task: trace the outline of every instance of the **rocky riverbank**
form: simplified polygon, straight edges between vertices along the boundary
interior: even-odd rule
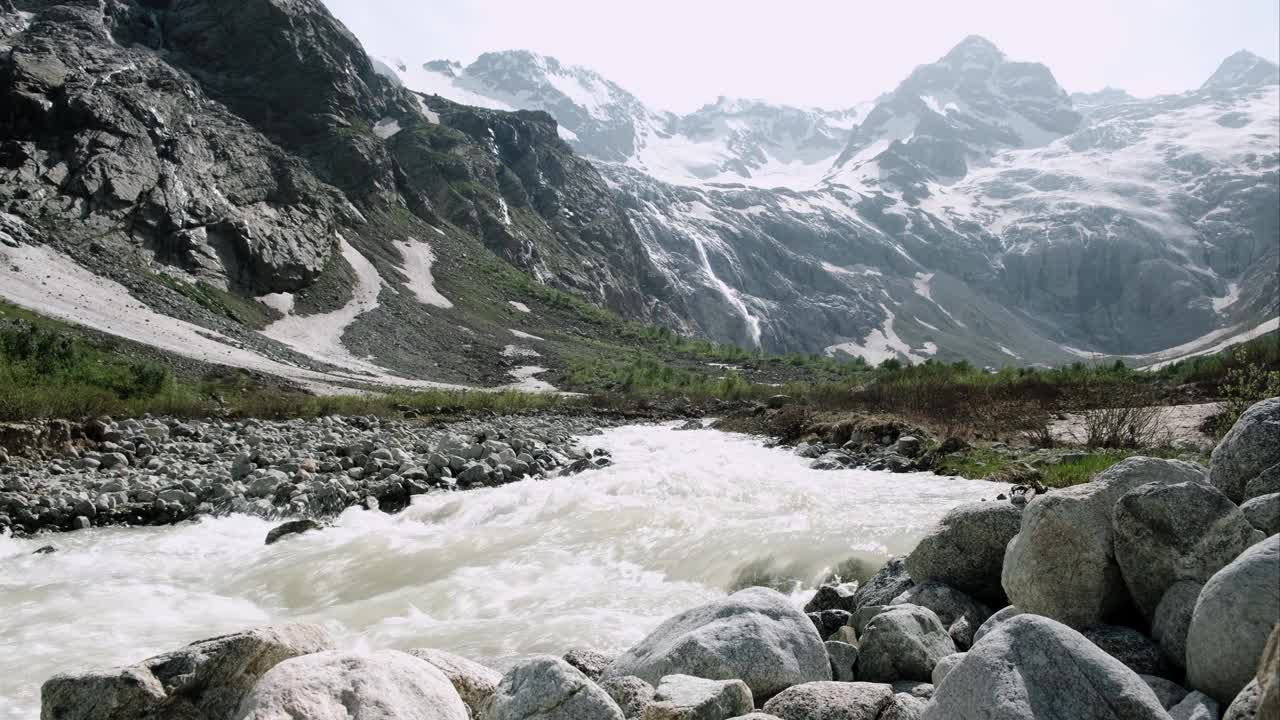
[[[42,689],[45,720],[285,720],[338,717],[372,720],[1142,720],[1276,720],[1280,707],[1280,397],[1252,407],[1215,450],[1210,468],[1173,459],[1129,458],[1085,485],[1036,496],[1027,503],[981,502],[955,507],[906,557],[893,559],[867,580],[821,587],[802,610],[773,589],[750,588],[674,615],[617,657],[568,647],[565,655],[527,658],[502,673],[437,649],[351,651],[339,649],[323,628],[307,625],[266,627],[202,642],[125,668],[51,678]]]
[[[470,420],[438,426],[369,417],[334,417],[276,422],[253,420],[195,422],[169,418],[97,419],[84,423],[10,424],[0,430],[0,530],[21,534],[114,525],[158,525],[229,512],[256,514],[266,518],[291,516],[324,519],[357,504],[392,511],[405,507],[414,495],[502,484],[530,477],[551,477],[609,464],[607,453],[584,447],[576,439],[621,421],[595,416],[536,415]]]

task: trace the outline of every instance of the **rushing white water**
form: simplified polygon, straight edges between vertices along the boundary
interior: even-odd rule
[[[270,523],[247,517],[229,517],[165,528],[92,530],[29,541],[0,537],[0,718],[37,718],[39,685],[54,673],[130,663],[198,639],[265,623],[294,620],[325,623],[346,647],[441,647],[502,667],[523,654],[563,652],[576,645],[616,652],[637,641],[666,616],[725,593],[747,564],[772,558],[774,568],[811,582],[834,563],[859,554],[878,564],[886,555],[907,552],[932,522],[958,503],[995,495],[1000,486],[978,481],[862,471],[811,471],[806,461],[784,450],[763,448],[759,440],[711,431],[675,431],[671,427],[634,426],[609,431],[586,442],[613,450],[615,466],[571,477],[468,492],[423,496],[398,516],[351,509],[331,528],[263,546]],[[37,547],[51,543],[60,549],[56,554],[31,555]]]

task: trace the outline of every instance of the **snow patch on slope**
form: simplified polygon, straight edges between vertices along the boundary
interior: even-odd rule
[[[878,365],[886,360],[902,357],[912,363],[924,362],[926,355],[937,354],[937,345],[931,342],[925,344],[922,350],[914,350],[896,334],[894,327],[895,314],[883,305],[879,305],[887,316],[880,328],[871,330],[860,342],[851,341],[830,346],[825,349],[827,355],[834,356],[841,353],[862,358],[872,365]]]
[[[454,304],[435,288],[432,272],[432,268],[435,258],[430,245],[411,237],[406,241],[399,241],[392,243],[401,254],[403,271],[408,280],[406,287],[424,304],[445,308],[452,308]]]

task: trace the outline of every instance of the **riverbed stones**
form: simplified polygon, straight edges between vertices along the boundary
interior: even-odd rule
[[[1045,616],[1078,628],[1104,623],[1130,600],[1114,555],[1112,516],[1115,503],[1130,490],[1151,483],[1205,482],[1204,469],[1194,463],[1134,456],[1112,467],[1089,483],[1054,491],[1027,505],[1018,534],[1008,543],[1001,581],[1011,603],[1027,612]]]
[[[974,632],[993,614],[989,608],[960,591],[935,581],[930,581],[915,585],[893,599],[890,605],[912,604],[928,608],[937,615],[960,650],[966,650],[972,645]]]
[[[1185,482],[1172,484],[1153,483],[1138,487],[1120,497],[1113,510],[1114,553],[1126,586],[1138,610],[1150,621],[1167,588],[1178,580],[1190,580],[1203,583],[1247,548],[1264,537],[1233,502],[1213,487],[1200,482]]]
[[[1022,513],[1017,507],[1009,503],[976,502],[959,506],[949,511],[905,559],[906,571],[915,582],[937,581],[962,591],[985,603],[1002,606],[1006,603],[1006,596],[1000,582],[1005,552],[1009,542],[1021,527]]]
[[[856,645],[841,641],[831,640],[824,643],[831,663],[833,680],[852,683],[856,678],[855,669],[859,655],[859,649]]]
[[[1138,675],[1088,641],[1083,635],[1065,625],[1045,617],[1025,614],[1003,621],[979,642],[937,687],[922,720],[1158,720],[1169,718],[1155,693]]]
[[[430,664],[445,675],[472,713],[472,717],[477,717],[485,704],[494,693],[502,677],[501,673],[463,657],[437,649],[420,648],[407,651],[409,654]]]
[[[1246,484],[1280,461],[1280,397],[1267,399],[1257,403],[1244,412],[1239,419],[1214,450],[1212,454],[1210,477],[1212,484],[1235,502],[1244,502]]]
[[[905,603],[887,608],[870,620],[860,641],[857,674],[859,680],[890,683],[898,680],[930,681],[935,666],[939,660],[956,652],[956,645],[936,614],[927,608]]]
[[[908,572],[904,558],[893,558],[888,561],[869,579],[858,588],[853,597],[853,610],[872,605],[889,605],[893,599],[909,589],[915,584]]]
[[[586,648],[574,648],[567,652],[562,658],[567,663],[577,669],[593,681],[599,679],[612,663],[614,658],[598,651]]]
[[[815,612],[809,612],[807,615],[818,631],[820,636],[825,640],[831,637],[839,628],[848,624],[852,616],[848,611],[832,609]]]
[[[236,718],[240,720],[294,720],[298,718],[367,718],[379,720],[469,720],[469,710],[445,675],[425,661],[394,649],[366,653],[331,651],[302,656],[281,662],[265,674],[245,699]]]
[[[622,711],[627,720],[631,720],[640,717],[645,707],[653,700],[656,690],[652,685],[635,676],[616,676],[602,678],[598,685],[609,694]]]
[[[643,709],[642,720],[721,720],[751,712],[755,708],[752,695],[748,687],[740,680],[711,680],[685,675],[670,675],[662,679],[651,702]]]
[[[1229,704],[1253,677],[1268,638],[1280,615],[1280,536],[1273,536],[1252,547],[1209,579],[1197,600],[1187,637],[1186,654],[1188,683],[1191,688],[1204,692],[1223,704]]]
[[[1186,669],[1186,647],[1187,637],[1196,603],[1204,584],[1191,581],[1181,581],[1173,584],[1165,593],[1156,609],[1152,623],[1152,636],[1161,650],[1166,660],[1178,669]]]
[[[764,704],[763,711],[776,716],[782,720],[878,720],[882,712],[893,702],[894,692],[890,685],[881,683],[820,681],[795,685],[785,690]]]
[[[132,666],[111,670],[56,676],[43,684],[42,691],[42,717],[58,720],[161,720],[174,717],[188,717],[198,720],[219,720],[230,715],[261,676],[280,662],[303,655],[331,649],[334,641],[321,626],[298,624],[264,627],[196,642],[182,649],[154,657]]]
[[[1240,510],[1251,525],[1268,537],[1280,533],[1280,492],[1257,496],[1249,500],[1240,506]]]
[[[831,672],[826,650],[812,622],[782,594],[766,588],[755,586],[681,613],[663,622],[651,634],[612,663],[605,676],[633,675],[655,684],[667,675],[684,674],[713,679],[742,679],[748,686],[757,700],[769,698],[791,685],[817,680],[830,680]]]
[[[578,670],[559,658],[548,656],[538,656],[522,662],[510,670],[503,678],[480,715],[480,720],[625,720],[622,711],[607,693]]]

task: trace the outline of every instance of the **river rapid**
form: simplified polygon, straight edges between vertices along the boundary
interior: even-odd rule
[[[669,426],[624,426],[590,438],[590,444],[612,450],[615,465],[574,476],[457,493],[423,495],[397,516],[351,509],[332,528],[297,536],[268,547],[262,541],[274,523],[242,515],[160,528],[112,528],[22,540],[0,536],[0,718],[38,718],[40,684],[54,673],[131,663],[198,639],[269,623],[296,621],[323,623],[349,648],[440,647],[501,668],[523,656],[586,647],[612,653],[626,649],[671,614],[717,597],[757,576],[790,578],[798,604],[835,564],[856,556],[870,568],[911,549],[933,522],[958,503],[993,497],[1004,487],[980,481],[856,470],[816,471],[788,450],[765,448],[760,439],[711,431],[678,431]],[[31,554],[46,543],[59,548],[55,554]]]

